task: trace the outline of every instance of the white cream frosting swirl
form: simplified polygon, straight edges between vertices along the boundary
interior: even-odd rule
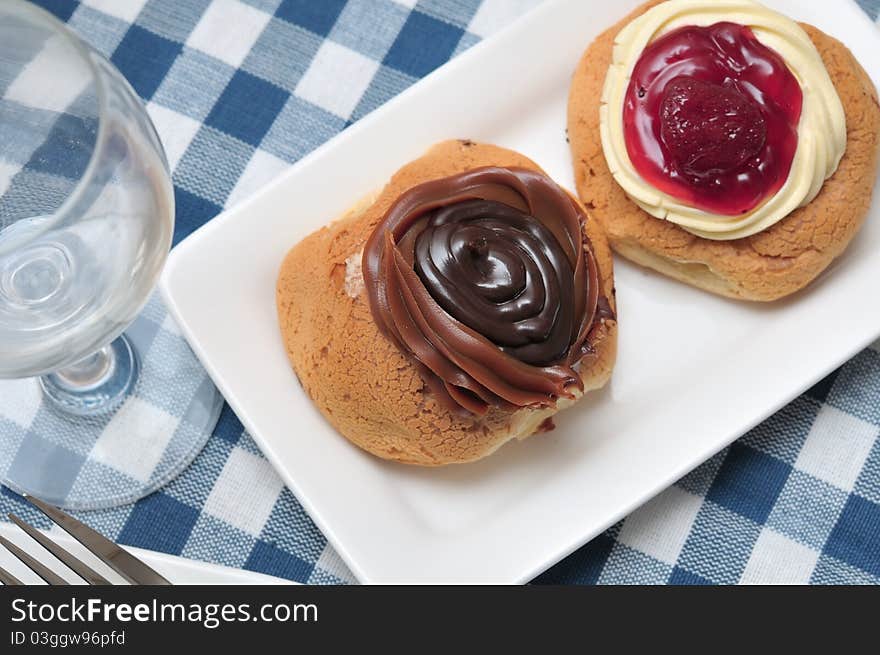
[[[794,21],[751,0],[667,0],[629,23],[615,38],[611,64],[606,76],[600,110],[600,133],[605,158],[615,179],[634,202],[651,215],[671,221],[700,237],[716,240],[738,239],[760,232],[781,220],[798,207],[808,204],[819,192],[825,180],[835,172],[846,147],[846,123],[842,104],[819,53],[805,31]],[[760,42],[780,55],[801,86],[803,103],[798,129],[798,142],[787,180],[777,192],[746,214],[727,216],[707,212],[687,205],[651,185],[640,176],[629,159],[624,136],[623,115],[624,101],[632,72],[645,47],[656,38],[685,25],[708,26],[721,21],[738,23],[749,27]]]

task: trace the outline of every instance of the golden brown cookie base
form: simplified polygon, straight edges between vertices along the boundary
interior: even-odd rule
[[[697,287],[728,297],[760,301],[776,300],[806,286],[841,254],[859,229],[867,213],[876,176],[880,146],[880,104],[871,79],[843,44],[809,25],[803,25],[821,55],[841,99],[847,119],[847,148],[839,167],[813,201],[762,232],[746,238],[728,241],[715,241],[697,237],[675,224],[650,216],[630,200],[611,175],[603,155],[599,127],[599,103],[615,37],[626,24],[659,2],[652,0],[600,35],[586,50],[574,74],[569,98],[568,129],[578,194],[592,216],[601,222],[614,250],[626,258]]]
[[[334,223],[315,232],[293,248],[282,265],[277,286],[277,304],[282,335],[291,362],[306,392],[337,430],[360,447],[383,458],[419,465],[439,465],[472,461],[484,457],[512,438],[524,438],[533,434],[556,409],[507,411],[492,409],[483,417],[462,417],[439,404],[425,386],[411,361],[380,333],[372,317],[364,290],[348,287],[354,298],[346,292],[346,260],[360,254],[369,235],[392,203],[405,190],[420,183],[488,165],[517,166],[540,170],[534,162],[507,149],[464,141],[448,141],[435,145],[427,154],[400,169],[374,201],[365,200]],[[595,356],[583,360],[581,372],[587,390],[603,386],[610,376],[616,354],[617,322],[608,320],[598,330]],[[585,229],[593,245],[604,293],[615,309],[611,251],[599,225],[590,219]]]

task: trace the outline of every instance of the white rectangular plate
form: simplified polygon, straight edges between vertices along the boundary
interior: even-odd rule
[[[466,137],[514,148],[534,159],[565,187],[574,187],[564,130],[566,98],[571,72],[588,43],[638,2],[561,0],[544,4],[502,32],[462,55],[320,148],[258,194],[210,222],[173,251],[162,285],[171,310],[205,366],[260,447],[358,578],[364,582],[524,582],[541,572],[714,454],[880,335],[880,304],[875,301],[880,269],[880,218],[876,201],[865,228],[838,264],[806,292],[769,306],[716,298],[618,260],[616,269],[620,324],[620,357],[611,385],[559,416],[554,433],[505,447],[482,463],[427,470],[384,462],[363,453],[334,432],[300,388],[288,364],[277,327],[274,294],[275,277],[287,249],[382,183],[400,166],[443,138]],[[854,3],[785,0],[768,3],[845,41],[877,82],[880,78],[879,35]]]

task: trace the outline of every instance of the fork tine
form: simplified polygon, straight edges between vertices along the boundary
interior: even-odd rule
[[[4,546],[5,548],[41,578],[49,584],[56,586],[68,585],[69,583],[40,562],[26,553],[17,546],[0,535],[0,545]]]
[[[74,572],[91,585],[111,585],[109,581],[73,555],[14,514],[8,513],[9,519]]]
[[[6,586],[20,586],[24,584],[14,576],[0,566],[0,581]]]
[[[76,539],[91,552],[132,584],[157,585],[171,585],[170,581],[113,542],[91,528],[56,508],[32,496],[23,496],[27,501],[36,507],[54,522]]]

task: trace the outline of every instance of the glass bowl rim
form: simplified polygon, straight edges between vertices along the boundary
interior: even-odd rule
[[[12,0],[10,4],[14,7],[13,12],[18,11],[24,15],[30,14],[36,20],[46,24],[53,34],[58,34],[67,42],[86,64],[91,74],[91,81],[96,91],[98,127],[95,140],[89,156],[89,161],[82,176],[76,181],[76,185],[48,220],[42,222],[38,229],[31,231],[23,241],[13,239],[11,244],[4,246],[0,243],[0,256],[22,244],[36,239],[62,222],[81,198],[91,179],[95,176],[99,155],[106,146],[107,138],[106,116],[109,110],[107,83],[93,58],[98,53],[74,32],[71,28],[48,11],[25,0]]]

